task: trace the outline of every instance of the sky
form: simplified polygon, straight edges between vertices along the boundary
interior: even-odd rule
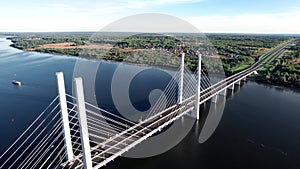
[[[137,14],[150,13],[158,13],[171,15],[182,19],[190,23],[202,32],[209,33],[256,33],[279,34],[300,34],[300,0],[202,0],[125,0],[106,1],[102,0],[27,0],[10,0],[0,1],[0,32],[48,32],[91,31],[97,31],[109,24],[124,17]]]

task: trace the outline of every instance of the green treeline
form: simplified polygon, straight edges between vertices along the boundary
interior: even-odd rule
[[[286,84],[300,87],[300,39],[297,39],[294,44],[294,45],[288,48],[286,48],[286,52],[281,55],[282,56],[265,67],[259,70],[259,74],[257,78],[258,80],[265,81],[269,83]]]
[[[200,51],[203,57],[205,71],[212,73],[222,73],[223,69],[226,75],[230,75],[236,73],[249,67],[263,54],[273,47],[293,37],[288,36],[262,35],[234,34],[209,34],[205,36],[202,34],[174,34],[170,35],[152,34],[116,33],[31,33],[26,34],[19,34],[11,38],[13,43],[12,46],[21,49],[29,49],[39,52],[68,55],[76,56],[91,59],[102,59],[110,61],[122,61],[161,66],[171,65],[175,66],[179,64],[178,60],[181,52],[186,52],[186,65],[194,72],[197,68],[197,51]],[[295,83],[299,83],[300,64],[291,61],[299,57],[299,39],[295,45],[290,48],[280,59],[270,64],[265,68],[259,71],[259,75],[257,79],[270,82]],[[40,45],[62,43],[71,41],[74,48],[40,48]],[[110,46],[110,48],[75,48],[81,45],[102,45]],[[155,61],[152,57],[156,56]]]

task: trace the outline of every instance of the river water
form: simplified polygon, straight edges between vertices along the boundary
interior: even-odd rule
[[[147,169],[166,168],[181,169],[185,168],[192,169],[217,169],[221,168],[240,169],[248,169],[259,168],[263,169],[272,168],[286,168],[293,169],[300,168],[300,94],[300,90],[255,83],[257,82],[248,81],[231,93],[227,94],[227,99],[223,115],[217,128],[211,137],[205,142],[200,144],[198,140],[200,132],[206,117],[205,112],[202,112],[202,118],[200,122],[196,122],[193,128],[183,140],[176,146],[167,152],[160,155],[148,158],[138,159],[133,159],[121,157],[109,164],[104,168],[117,169]],[[57,94],[55,72],[64,71],[66,83],[68,93],[71,93],[72,88],[71,84],[74,66],[77,58],[62,56],[23,51],[9,47],[10,42],[0,35],[0,112],[1,116],[0,121],[0,152],[2,152],[15,140],[49,103]],[[103,69],[114,71],[115,63],[106,63]],[[22,81],[23,86],[15,86],[10,83],[13,79]],[[102,97],[101,99],[108,105],[111,98]],[[109,71],[104,76],[109,76]]]

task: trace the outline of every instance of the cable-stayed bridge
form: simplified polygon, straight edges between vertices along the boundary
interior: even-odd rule
[[[270,50],[259,58],[252,66],[238,73],[224,79],[214,84],[212,84],[206,74],[201,68],[201,56],[199,53],[198,69],[194,74],[184,67],[184,54],[182,54],[181,65],[179,69],[173,76],[173,78],[165,88],[164,93],[169,99],[166,107],[163,96],[159,97],[157,101],[146,117],[141,119],[137,122],[132,121],[89,103],[85,101],[82,80],[80,77],[74,79],[75,91],[75,96],[66,93],[63,74],[59,71],[57,74],[58,89],[59,93],[48,106],[33,122],[7,149],[0,157],[0,169],[21,168],[73,168],[77,169],[82,168],[90,169],[94,168],[96,169],[104,166],[142,142],[165,128],[184,115],[192,115],[199,120],[199,105],[209,100],[216,103],[219,97],[226,95],[227,89],[233,90],[235,85],[239,85],[242,80],[279,57],[285,52],[285,48],[292,44],[292,39],[279,45]]]

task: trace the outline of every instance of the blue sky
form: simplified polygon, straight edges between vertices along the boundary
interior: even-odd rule
[[[41,1],[35,0],[15,0],[13,1],[2,1],[0,4],[0,13],[1,17],[0,32],[23,31],[96,31],[108,24],[123,17],[135,14],[154,12],[172,15],[183,19],[194,25],[202,32],[246,33],[296,33],[300,34],[300,0],[241,0],[237,1],[229,0],[148,0],[144,1],[132,0],[118,0],[114,1],[94,0],[45,0]]]

